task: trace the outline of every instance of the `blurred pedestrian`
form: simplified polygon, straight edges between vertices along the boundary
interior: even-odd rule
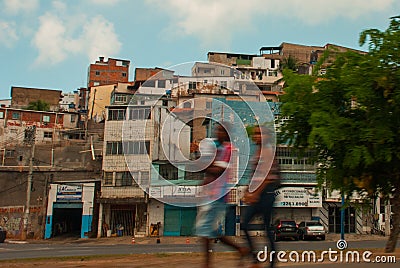
[[[223,234],[218,232],[219,226],[218,222],[224,222],[227,207],[226,200],[226,195],[228,191],[227,184],[231,176],[230,167],[231,163],[232,147],[229,136],[229,125],[226,123],[219,123],[215,128],[215,134],[216,138],[215,143],[217,150],[215,158],[211,165],[206,168],[205,173],[205,178],[203,184],[204,191],[209,203],[199,207],[196,222],[196,234],[203,238],[204,250],[206,256],[204,266],[206,268],[210,268],[211,250],[211,241],[217,239],[221,242],[234,248],[243,256],[247,255],[249,251],[245,248],[237,245]]]
[[[251,137],[257,147],[254,155],[252,159],[252,172],[251,181],[256,188],[254,189],[249,188],[242,199],[248,205],[245,210],[242,225],[248,244],[253,256],[253,268],[261,267],[256,254],[253,242],[249,234],[249,224],[255,215],[261,215],[264,222],[266,235],[269,241],[269,252],[276,251],[273,234],[270,226],[270,222],[273,210],[273,206],[275,199],[275,191],[280,187],[280,177],[279,166],[274,156],[271,145],[272,141],[272,133],[268,128],[261,126],[254,126]],[[270,267],[274,267],[276,253],[270,256]],[[271,160],[272,164],[269,170],[268,169]]]

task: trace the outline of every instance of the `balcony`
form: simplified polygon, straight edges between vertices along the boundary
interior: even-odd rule
[[[128,186],[120,187],[106,186],[102,186],[101,191],[101,198],[145,198],[145,193],[140,187]]]

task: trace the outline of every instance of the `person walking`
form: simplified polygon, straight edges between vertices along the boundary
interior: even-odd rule
[[[219,123],[215,128],[215,133],[216,139],[215,143],[217,150],[215,158],[211,165],[206,168],[205,173],[205,178],[203,183],[203,187],[206,197],[210,202],[199,207],[196,222],[196,234],[203,239],[205,258],[204,268],[209,268],[211,261],[211,242],[216,239],[229,246],[236,249],[242,257],[248,255],[249,251],[247,248],[237,245],[223,234],[218,232],[218,223],[224,222],[227,208],[226,199],[226,195],[228,191],[227,185],[228,181],[231,177],[230,167],[231,163],[232,147],[229,136],[229,125],[226,123]]]
[[[265,231],[269,241],[269,251],[276,251],[273,234],[270,228],[270,222],[273,210],[273,206],[275,199],[275,190],[279,188],[280,184],[280,175],[278,162],[274,156],[271,145],[272,137],[271,132],[265,127],[259,126],[255,126],[251,137],[257,147],[254,155],[252,159],[252,176],[251,182],[257,186],[258,186],[253,192],[250,186],[242,199],[248,205],[245,210],[243,221],[241,225],[246,237],[246,239],[253,257],[253,263],[252,268],[261,267],[256,254],[253,242],[249,234],[249,224],[254,217],[261,214],[265,225]],[[270,267],[274,267],[275,259],[275,254],[272,254],[269,259],[270,263]],[[273,159],[270,170],[268,170],[270,160]]]

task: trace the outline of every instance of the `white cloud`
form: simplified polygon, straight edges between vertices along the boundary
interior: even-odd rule
[[[7,47],[11,47],[18,39],[18,38],[15,27],[15,23],[13,22],[0,21],[0,44],[2,44],[6,46]]]
[[[121,1],[119,0],[90,0],[90,2],[94,3],[92,4],[105,5],[114,5],[118,3],[119,2]]]
[[[59,18],[49,13],[47,13],[40,17],[40,25],[39,29],[34,36],[33,43],[39,51],[39,55],[35,62],[38,64],[54,64],[60,62],[66,58],[68,52],[65,47],[65,34],[66,30],[65,27]]]
[[[84,26],[83,32],[81,40],[85,45],[85,50],[88,55],[90,60],[93,61],[99,57],[97,56],[109,56],[113,54],[117,54],[121,48],[121,43],[119,42],[117,34],[115,32],[113,24],[101,16],[96,16]]]
[[[4,5],[5,11],[6,13],[15,14],[19,13],[20,11],[25,12],[31,12],[37,8],[39,3],[38,0],[4,0]]]
[[[275,20],[277,24],[282,20],[295,19],[299,23],[307,25],[317,25],[336,18],[348,18],[353,19],[368,15],[370,13],[390,9],[396,0],[354,0],[350,1],[346,0],[327,1],[315,0],[288,0],[284,1],[268,0],[221,0],[217,1],[209,0],[166,0],[162,1],[154,0],[146,0],[147,4],[157,8],[170,16],[170,23],[165,27],[169,36],[183,35],[196,36],[205,44],[216,43],[228,43],[232,37],[233,33],[240,31],[251,31],[253,27],[257,27],[254,20],[265,17],[265,22],[268,18],[271,21]],[[274,27],[273,23],[270,23],[264,27]]]
[[[82,54],[87,56],[90,61],[94,61],[99,55],[107,57],[116,54],[120,51],[121,45],[115,32],[113,24],[101,16],[97,16],[89,20],[81,14],[77,14],[73,16],[58,16],[47,12],[46,14],[40,17],[40,25],[38,30],[35,34],[32,43],[38,50],[39,54],[34,64],[48,64],[52,65],[61,62],[72,54]]]

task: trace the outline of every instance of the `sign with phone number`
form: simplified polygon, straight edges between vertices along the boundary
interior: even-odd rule
[[[283,187],[275,191],[275,201],[274,206],[277,207],[322,207],[322,197],[320,193],[313,187]]]

